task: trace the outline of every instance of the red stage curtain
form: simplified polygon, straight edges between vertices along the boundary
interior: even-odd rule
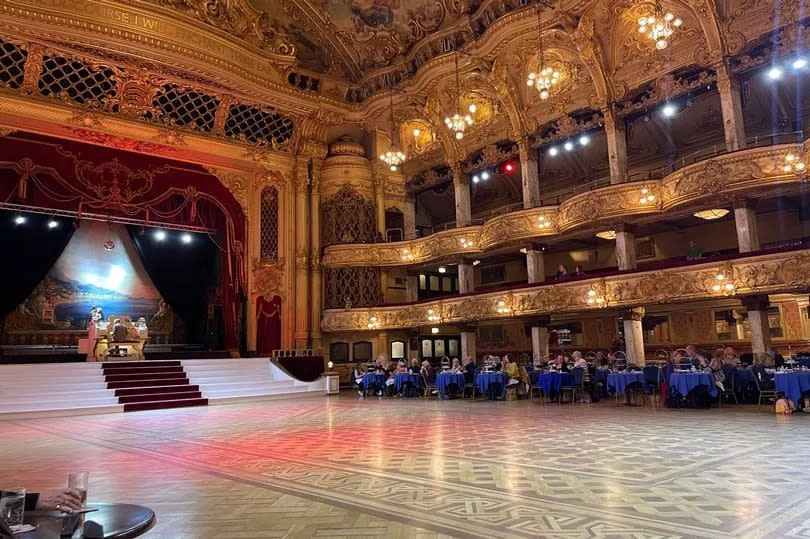
[[[261,356],[269,356],[273,350],[281,349],[281,298],[275,295],[270,301],[266,301],[262,295],[257,300],[256,316],[257,318],[257,353]]]
[[[0,200],[10,203],[85,213],[91,212],[118,217],[125,217],[183,225],[201,226],[217,230],[217,243],[222,251],[221,274],[226,348],[233,349],[239,348],[240,303],[244,294],[243,248],[245,240],[245,218],[241,206],[220,180],[198,165],[156,157],[144,154],[27,133],[15,133],[0,139]]]

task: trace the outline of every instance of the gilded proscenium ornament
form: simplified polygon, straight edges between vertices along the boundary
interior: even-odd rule
[[[609,301],[609,308],[628,308],[653,304],[685,302],[718,297],[711,285],[720,271],[733,276],[736,295],[767,294],[810,290],[810,250],[804,249],[785,253],[772,253],[726,261],[722,264],[710,263],[631,273],[571,282],[541,284],[512,291],[508,295],[508,303],[503,292],[484,293],[435,301],[428,305],[381,307],[370,309],[326,310],[323,315],[321,326],[324,331],[354,331],[367,329],[368,319],[372,312],[380,321],[379,329],[414,328],[428,325],[428,309],[441,313],[441,323],[454,324],[497,319],[509,314],[497,311],[507,305],[515,315],[525,316],[585,312],[602,307],[587,304],[588,290],[595,290]]]
[[[255,257],[251,262],[251,266],[253,274],[253,292],[254,296],[263,296],[267,299],[277,295],[284,298],[285,292],[284,286],[285,278],[285,262],[282,258],[275,261],[263,261]]]
[[[229,190],[241,207],[243,212],[246,217],[249,213],[249,205],[250,179],[248,172],[222,169],[211,167],[205,167],[208,172],[217,177],[224,186]]]
[[[478,246],[480,225],[442,231],[425,238],[405,241],[374,244],[358,244],[332,245],[325,249],[322,264],[326,267],[389,266],[401,266],[433,260],[442,257],[477,254],[481,252]]]

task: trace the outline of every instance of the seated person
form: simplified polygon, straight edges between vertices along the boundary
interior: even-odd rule
[[[463,374],[465,371],[464,369],[461,365],[458,359],[459,358],[453,358],[452,363],[450,370],[450,372]]]
[[[763,390],[775,390],[774,374],[768,372],[765,365],[760,360],[755,360],[754,364],[750,367],[758,381],[759,388]]]
[[[702,370],[707,373],[711,374],[714,378],[715,384],[721,391],[725,391],[724,387],[725,375],[722,366],[723,366],[719,358],[712,358],[706,366]],[[707,357],[709,352],[703,352]]]
[[[407,373],[408,371],[406,364],[404,360],[399,360],[396,365],[396,373]]]
[[[573,368],[579,368],[583,369],[584,382],[587,386],[590,382],[589,371],[589,365],[585,359],[580,351],[576,351],[572,353],[572,358],[574,361]]]
[[[113,324],[112,328],[109,332],[111,342],[123,342],[127,341],[127,329],[122,323],[120,319],[116,319]]]
[[[357,363],[354,367],[350,376],[351,376],[352,386],[357,388],[360,396],[363,396],[363,388],[362,386],[364,373],[360,363]]]
[[[502,359],[498,356],[493,356],[492,359],[491,370],[497,372],[502,371],[503,367]]]
[[[733,348],[727,346],[724,350],[723,362],[735,366],[739,366],[741,363],[741,358],[737,356]]]
[[[693,365],[699,370],[705,371],[709,366],[710,361],[711,363],[711,357],[709,353],[705,350],[701,350],[695,359],[698,361],[696,365],[693,360]]]
[[[420,366],[417,358],[412,358],[410,364],[410,366],[408,370],[411,374],[420,374]]]
[[[465,385],[471,385],[475,383],[475,377],[476,365],[469,357],[465,357],[463,366],[464,370]]]
[[[507,387],[512,387],[517,385],[520,383],[519,376],[519,369],[517,363],[510,361],[508,355],[504,355],[502,362],[502,371],[508,378]]]
[[[427,383],[431,385],[435,383],[435,371],[428,360],[424,360],[421,365],[420,373]]]

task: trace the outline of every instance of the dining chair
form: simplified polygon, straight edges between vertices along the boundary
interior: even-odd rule
[[[719,407],[722,407],[724,398],[730,397],[734,400],[735,404],[739,404],[735,389],[737,370],[733,365],[723,365],[723,370],[725,377],[723,384],[723,391],[718,386],[718,403]]]
[[[561,405],[563,394],[568,391],[571,391],[571,401],[573,404],[576,400],[576,396],[577,392],[582,392],[584,395],[584,369],[579,367],[571,369],[571,375],[573,379],[573,384],[566,386],[560,386],[558,402]]]
[[[754,376],[753,376],[755,384],[759,394],[758,401],[757,411],[760,411],[761,403],[763,398],[774,398],[774,407],[778,396],[776,389],[764,389],[762,388],[760,376],[765,369],[760,365],[754,365],[752,368]]]

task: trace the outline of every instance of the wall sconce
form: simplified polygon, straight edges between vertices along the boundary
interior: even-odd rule
[[[548,229],[552,227],[552,224],[548,217],[544,215],[538,217],[539,222],[538,224],[538,228],[542,230]]]
[[[401,260],[409,262],[414,260],[414,256],[408,248],[406,248],[401,251]]]
[[[728,278],[724,271],[719,271],[715,276],[715,282],[712,286],[712,291],[717,292],[721,292],[725,295],[730,295],[735,293],[735,287],[733,283]]]
[[[500,314],[507,314],[511,312],[511,308],[506,304],[505,300],[501,299],[502,300],[498,300],[497,305],[496,312]]]
[[[440,320],[440,316],[438,315],[434,309],[428,309],[427,313],[427,317],[428,321],[432,322],[436,322]]]
[[[368,329],[375,329],[379,328],[380,324],[379,319],[375,316],[371,316],[367,325]]]
[[[606,301],[603,295],[598,294],[595,289],[592,288],[587,291],[587,304],[589,305],[606,306]]]
[[[656,198],[652,192],[647,187],[641,188],[641,196],[639,200],[639,204],[646,204],[654,202]]]
[[[462,248],[470,248],[474,246],[474,242],[473,241],[466,238],[461,238],[460,237],[459,242]]]

